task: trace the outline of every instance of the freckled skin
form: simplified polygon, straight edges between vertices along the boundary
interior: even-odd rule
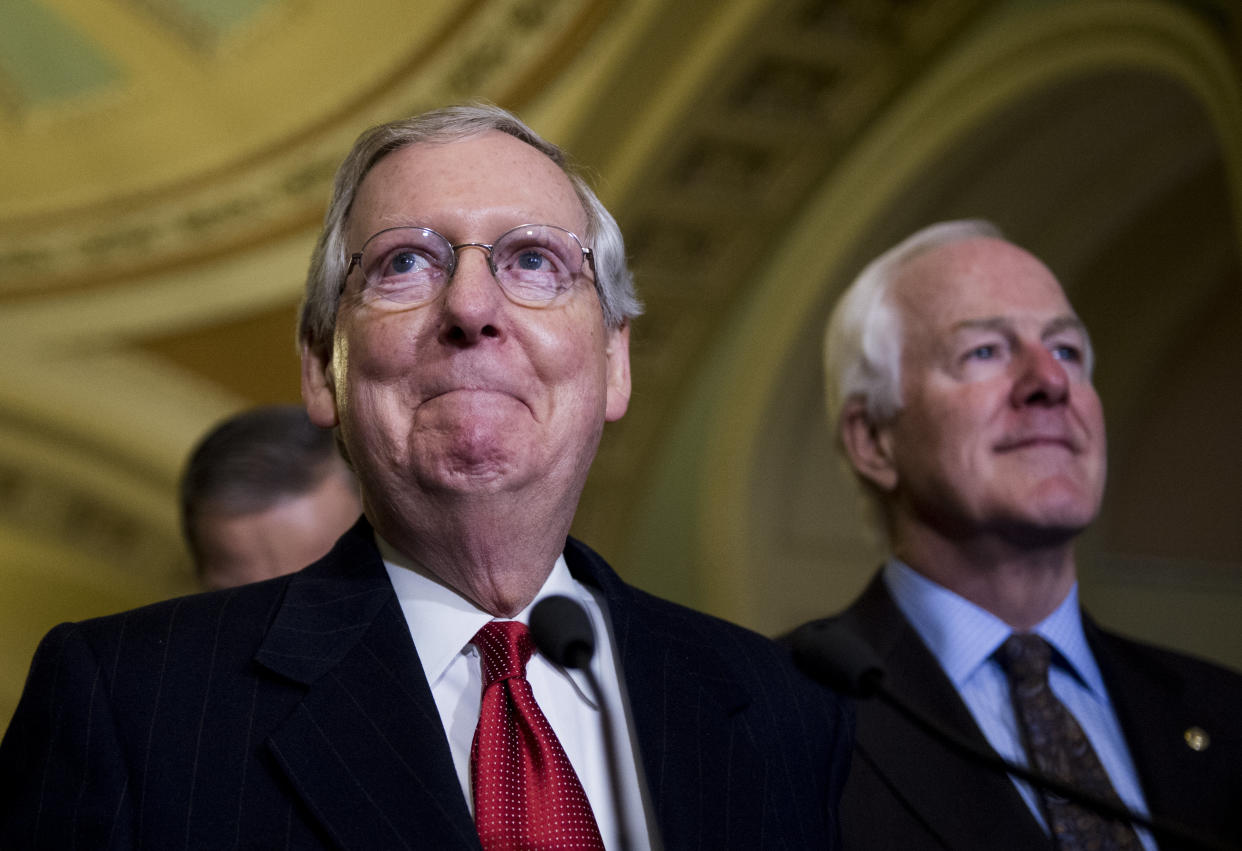
[[[466,561],[467,555],[449,550],[476,547],[470,566],[442,564],[429,570],[472,599],[504,597],[508,608],[516,592],[490,587],[522,571],[496,563],[518,557],[522,540],[540,552],[525,557],[549,569],[564,540],[605,423],[622,417],[629,398],[628,327],[608,329],[587,267],[575,286],[546,307],[534,308],[511,302],[492,276],[484,251],[470,247],[460,252],[455,277],[435,300],[417,307],[366,304],[358,298],[363,276],[351,274],[338,315],[333,355],[327,364],[304,352],[304,393],[312,420],[322,426],[337,425],[363,486],[368,516],[385,537],[421,562]],[[363,180],[348,223],[347,248],[354,252],[376,231],[398,225],[430,226],[454,243],[490,243],[510,228],[529,223],[557,225],[583,236],[587,217],[566,175],[541,152],[506,134],[492,131],[452,143],[410,145],[383,158]],[[455,578],[463,572],[488,574],[468,580]],[[525,589],[535,577],[523,577],[518,583]],[[515,555],[499,556],[502,545]]]

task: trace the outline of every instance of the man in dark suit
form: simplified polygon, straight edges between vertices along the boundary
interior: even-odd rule
[[[1236,714],[1242,703],[1242,677],[1212,665],[1122,638],[1098,627],[1078,606],[1073,541],[1097,514],[1105,481],[1105,434],[1101,403],[1091,382],[1092,352],[1086,331],[1048,268],[983,221],[946,222],[918,232],[870,264],[845,293],[829,321],[826,343],[829,406],[840,446],[881,523],[893,555],[855,603],[835,619],[868,641],[886,668],[888,687],[982,749],[1092,787],[1098,795],[1228,844],[1242,844],[1242,731]],[[1105,848],[1174,848],[1177,842],[1092,817],[1005,775],[966,761],[883,704],[873,700],[858,706],[855,756],[842,804],[842,824],[848,849],[994,849]],[[1059,742],[1075,736],[1074,768],[1049,766]],[[1038,682],[1024,679],[1023,654],[1034,648],[1043,659]]]
[[[629,398],[628,323],[639,312],[616,223],[556,149],[501,109],[474,105],[438,111],[364,133],[342,166],[310,274],[302,313],[303,393],[313,423],[334,428],[362,487],[364,516],[327,556],[297,574],[54,629],[39,648],[22,701],[0,749],[0,847],[288,848],[824,848],[837,844],[836,803],[848,762],[851,717],[834,696],[801,678],[775,646],[753,633],[646,595],[624,584],[597,554],[566,536],[605,422],[623,416]],[[524,625],[535,601],[551,592],[577,599],[595,628],[598,697],[583,679],[531,650]],[[619,743],[615,785],[609,778],[607,733]]]

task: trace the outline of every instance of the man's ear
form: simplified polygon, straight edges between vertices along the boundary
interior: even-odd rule
[[[310,419],[315,425],[325,428],[335,427],[339,421],[336,408],[336,392],[330,351],[325,357],[315,352],[308,342],[303,342],[301,349],[301,384],[302,396]]]
[[[840,438],[845,453],[851,465],[856,472],[884,492],[892,491],[898,483],[898,474],[893,456],[891,427],[887,425],[877,425],[870,418],[863,400],[855,398],[847,401],[842,411],[840,421]]]
[[[611,422],[621,419],[627,410],[631,392],[631,379],[629,355],[629,324],[625,321],[619,328],[607,330],[608,340],[606,352],[608,373],[607,378],[608,383],[605,422]]]

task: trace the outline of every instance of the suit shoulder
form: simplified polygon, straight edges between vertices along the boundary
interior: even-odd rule
[[[787,648],[754,630],[727,620],[663,598],[624,583],[599,556],[583,544],[571,538],[566,549],[567,561],[576,577],[600,588],[611,603],[611,618],[629,621],[644,632],[644,646],[658,646],[668,654],[688,653],[716,660],[722,671],[730,670],[732,675],[758,686],[787,688],[821,695],[827,692],[814,683],[794,666]]]
[[[287,576],[265,582],[231,589],[193,594],[156,602],[118,613],[57,625],[39,644],[45,654],[72,641],[81,641],[99,653],[116,652],[123,645],[126,653],[138,651],[144,646],[157,648],[174,639],[181,642],[199,639],[216,643],[219,635],[228,635],[227,641],[256,640],[262,636],[285,589]]]
[[[1166,685],[1177,683],[1185,689],[1207,689],[1220,698],[1231,695],[1242,701],[1242,673],[1205,659],[1184,652],[1134,639],[1096,626],[1088,633],[1097,657],[1106,671],[1121,669],[1128,673],[1145,675],[1152,680]]]
[[[719,631],[736,634],[748,640],[770,641],[758,633],[726,620],[658,596],[624,582],[601,556],[584,543],[571,537],[567,541],[565,552],[566,559],[574,578],[600,589],[607,597],[624,605],[638,607],[650,616],[666,620],[671,624],[687,627],[697,631]]]
[[[699,636],[702,641],[719,646],[729,646],[765,656],[779,657],[783,661],[788,655],[787,650],[775,641],[754,630],[727,620],[656,596],[644,591],[635,591],[641,603],[652,615],[665,621],[670,629]]]

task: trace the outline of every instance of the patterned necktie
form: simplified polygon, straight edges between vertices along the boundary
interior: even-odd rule
[[[471,771],[476,827],[485,851],[531,851],[547,849],[592,849],[603,851],[604,846],[589,802],[567,755],[534,698],[524,670],[535,648],[526,625],[515,621],[491,621],[473,637],[482,659],[483,689],[480,717],[471,749]]]
[[[1029,757],[1040,771],[1100,797],[1121,803],[1098,757],[1076,719],[1051,690],[1048,675],[1052,648],[1039,635],[1014,633],[1007,639],[997,654],[1008,674],[1011,694],[1020,732]],[[1109,819],[1048,792],[1040,792],[1042,806],[1057,845],[1063,851],[1142,851],[1142,847],[1130,823]]]

